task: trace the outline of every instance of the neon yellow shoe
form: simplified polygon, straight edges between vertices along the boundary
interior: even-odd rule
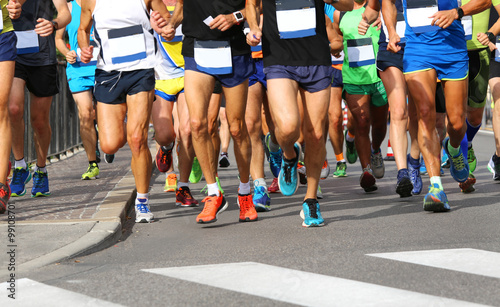
[[[97,164],[95,163],[91,163],[93,164],[90,164],[87,170],[83,175],[82,173],[82,180],[91,180],[99,178],[99,168]]]
[[[177,177],[175,173],[171,173],[167,175],[165,184],[164,189],[165,192],[175,192],[177,188]]]
[[[201,179],[203,174],[199,163],[197,158],[195,156],[193,163],[191,172],[189,177],[189,181],[194,184],[199,182]]]

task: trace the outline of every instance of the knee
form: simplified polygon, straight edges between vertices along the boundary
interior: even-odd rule
[[[90,109],[89,111],[79,111],[79,115],[80,125],[85,126],[89,126],[93,125],[93,119],[94,121],[93,113]]]
[[[9,112],[9,115],[12,121],[20,120],[23,118],[24,114],[24,113],[21,107],[17,105],[10,104],[8,108]]]
[[[138,152],[144,148],[147,148],[147,136],[145,137],[144,133],[136,132],[132,133],[127,136],[127,141],[132,152]]]
[[[406,108],[396,108],[393,110],[391,109],[390,113],[390,117],[391,121],[400,122],[402,121],[406,122],[408,118],[408,114]]]
[[[207,132],[208,127],[207,126],[207,121],[200,119],[192,118],[191,117],[190,122],[191,131],[194,136],[202,134],[206,134]]]
[[[247,129],[245,121],[240,119],[233,119],[229,124],[229,130],[232,137],[237,140],[241,139],[244,129]]]

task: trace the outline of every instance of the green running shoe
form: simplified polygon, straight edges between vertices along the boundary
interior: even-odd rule
[[[189,177],[189,181],[194,184],[199,182],[201,179],[203,174],[199,163],[197,158],[195,157],[193,161],[192,169]]]
[[[218,188],[222,195],[223,193],[224,195],[224,190],[222,189],[220,181],[218,176],[215,177],[216,181],[216,182],[218,186]],[[200,192],[203,193],[208,194],[208,187],[206,184]]]
[[[347,177],[346,168],[346,162],[337,162],[336,170],[333,174],[333,177]]]
[[[468,148],[468,153],[467,158],[468,160],[470,174],[471,172],[472,174],[475,170],[477,165],[477,161],[474,150],[472,146],[472,144],[470,148]]]
[[[87,170],[83,175],[82,173],[82,180],[91,180],[99,178],[99,168],[97,164],[95,163],[91,163],[93,164],[90,164]]]
[[[346,152],[346,156],[347,160],[350,164],[354,164],[357,161],[358,155],[356,150],[354,141],[351,142],[347,140],[347,136],[348,130],[346,130],[344,134],[345,136]]]

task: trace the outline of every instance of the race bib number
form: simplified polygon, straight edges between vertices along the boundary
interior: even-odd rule
[[[141,24],[125,28],[108,30],[109,47],[109,51],[111,55],[112,64],[119,64],[144,59],[147,57],[146,51],[145,38]]]
[[[431,26],[432,18],[428,18],[438,12],[438,4],[437,0],[408,0],[407,3],[406,18],[408,25],[412,28],[413,32],[417,33],[421,33],[435,31],[441,28],[437,26]]]
[[[213,75],[228,74],[232,73],[232,58],[231,47],[229,41],[219,41],[211,40],[205,41],[195,40],[194,47],[194,58],[199,70]]]
[[[281,40],[282,39],[288,39],[312,36],[316,34],[316,13],[314,0],[276,0],[276,13],[277,25]]]
[[[362,38],[360,39],[352,39],[347,41],[347,49],[348,53],[349,67],[353,68],[365,66],[375,64],[375,54],[373,49],[372,38]]]
[[[16,46],[17,50],[17,54],[26,54],[35,53],[39,52],[39,43],[38,36],[34,30],[30,30],[26,31],[15,31],[15,33],[17,37],[17,42]]]

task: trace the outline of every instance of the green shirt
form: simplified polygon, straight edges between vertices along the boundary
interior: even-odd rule
[[[378,49],[378,43],[380,34],[380,30],[377,31],[376,28],[370,26],[365,36],[358,34],[358,26],[362,18],[362,14],[366,9],[363,7],[359,9],[347,12],[341,18],[339,26],[343,36],[344,52],[345,56],[342,71],[343,82],[349,84],[355,84],[359,85],[366,84],[371,84],[381,81],[377,74],[376,64],[367,65],[358,67],[349,67],[349,57],[347,45],[347,41],[350,40],[365,38],[371,38],[373,51],[376,56]]]
[[[490,8],[480,13],[476,14],[472,16],[472,39],[467,41],[467,50],[484,49],[488,47],[483,45],[477,40],[477,33],[484,33],[488,31],[489,20],[490,14]],[[492,0],[492,5],[495,6],[500,4],[500,0]],[[471,0],[462,0],[462,5],[467,4]]]
[[[9,17],[8,11],[6,7],[8,3],[8,0],[0,0],[1,10],[2,8],[3,25],[3,29],[1,33],[0,34],[2,34],[6,32],[9,32],[14,30],[11,20]]]

